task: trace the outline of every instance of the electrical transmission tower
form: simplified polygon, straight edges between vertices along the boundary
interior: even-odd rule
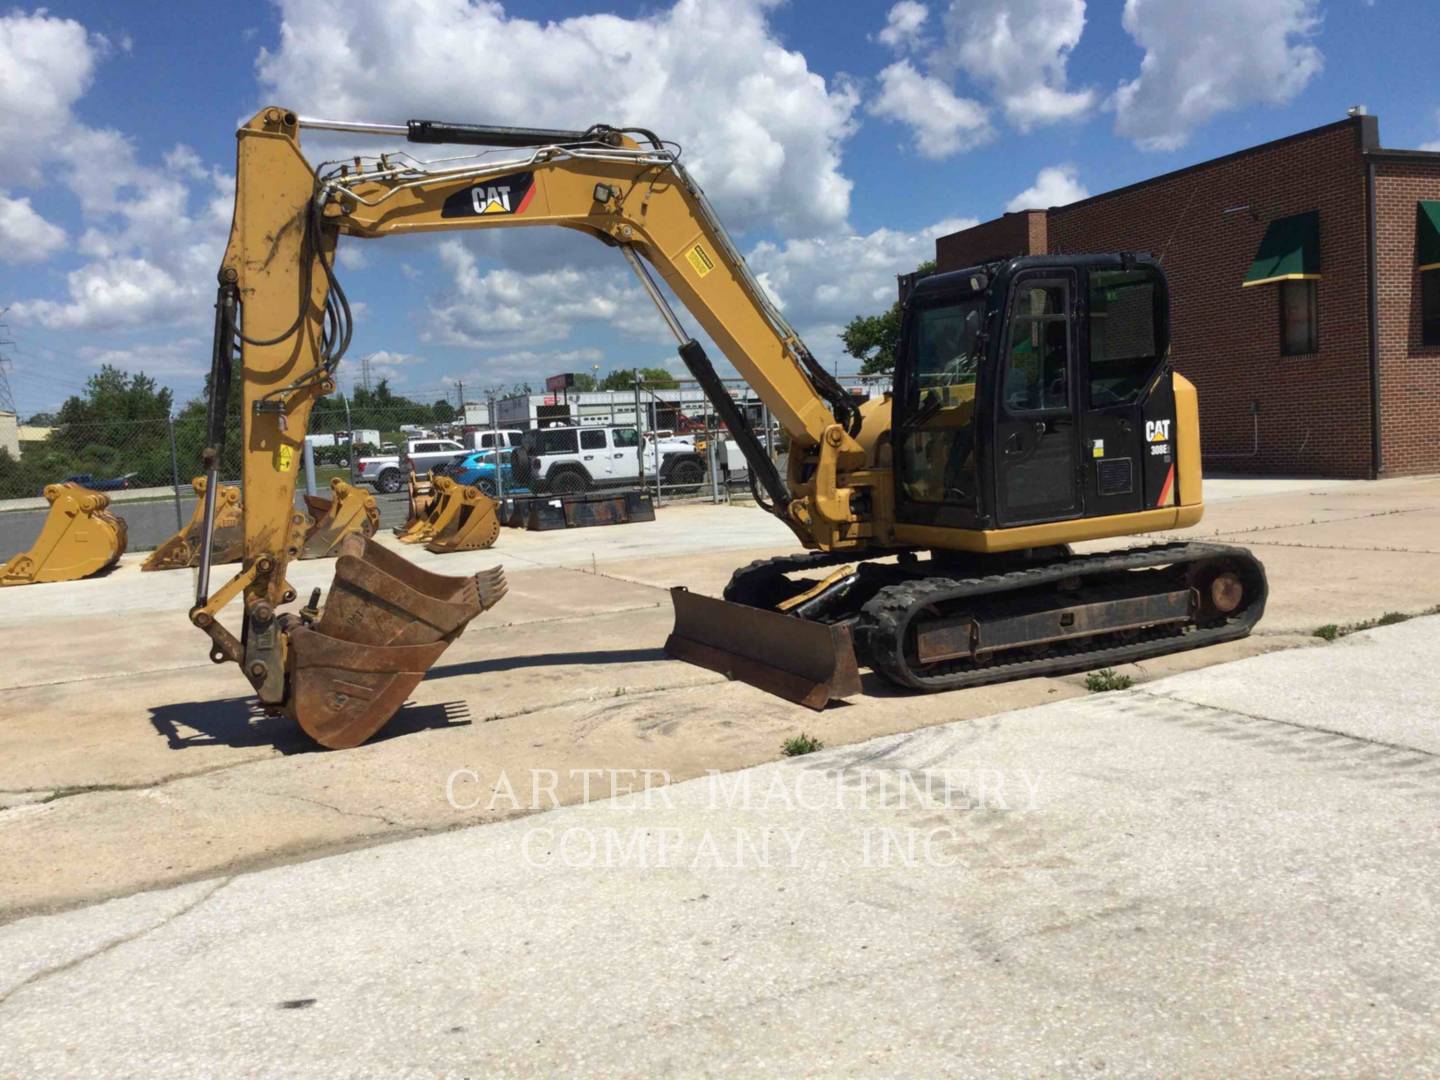
[[[5,318],[8,308],[0,309],[0,412],[7,412],[16,413],[18,418],[18,412],[8,378],[8,368],[11,362],[9,357],[3,352],[5,346],[15,345],[14,341],[8,338],[8,327],[5,322]]]
[[[366,354],[360,358],[361,364],[361,383],[367,394],[371,391],[370,355]]]

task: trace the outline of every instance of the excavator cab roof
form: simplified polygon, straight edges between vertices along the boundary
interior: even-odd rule
[[[955,297],[989,291],[1024,270],[1052,268],[1109,269],[1121,270],[1133,267],[1150,267],[1163,277],[1161,265],[1148,253],[1124,252],[1096,254],[1054,254],[1023,256],[979,263],[973,266],[916,278],[906,299],[922,300],[940,293]]]

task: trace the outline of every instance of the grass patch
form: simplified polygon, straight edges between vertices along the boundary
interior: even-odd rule
[[[1106,668],[1086,674],[1086,689],[1092,692],[1104,692],[1128,689],[1134,683],[1130,676],[1118,673],[1114,669]]]
[[[802,732],[800,735],[786,739],[782,744],[782,753],[786,756],[802,756],[823,749],[824,745],[822,741]]]
[[[1410,613],[1393,611],[1384,613],[1380,617],[1347,624],[1325,624],[1314,630],[1312,635],[1326,641],[1331,642],[1348,635],[1377,627],[1394,625],[1419,617],[1440,614],[1440,605],[1436,605],[1422,611]]]

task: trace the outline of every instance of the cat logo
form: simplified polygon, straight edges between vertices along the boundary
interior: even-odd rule
[[[453,218],[496,215],[505,216],[520,214],[526,210],[534,194],[534,176],[533,171],[486,179],[452,194],[446,198],[441,211],[441,218]]]
[[[1163,420],[1146,421],[1145,428],[1146,441],[1150,443],[1157,443],[1168,442],[1170,435],[1170,428],[1171,422],[1168,418]]]

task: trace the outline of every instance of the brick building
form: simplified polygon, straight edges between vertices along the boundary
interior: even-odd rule
[[[1383,149],[1376,117],[1360,115],[1060,207],[1015,212],[937,240],[937,267],[944,272],[1021,254],[1147,251],[1163,259],[1172,293],[1172,353],[1177,369],[1197,385],[1201,401],[1203,451],[1210,469],[1254,473],[1364,477],[1440,472],[1440,153]]]

